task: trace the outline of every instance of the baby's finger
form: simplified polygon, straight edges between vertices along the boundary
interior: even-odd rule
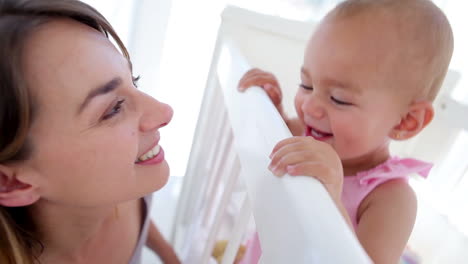
[[[315,158],[313,153],[309,151],[305,150],[301,150],[297,151],[291,151],[286,153],[280,157],[274,157],[276,158],[280,158],[275,162],[270,163],[269,168],[275,175],[280,176],[284,175],[287,171],[287,167],[293,165],[309,161],[313,161]]]
[[[322,162],[318,161],[305,161],[299,163],[288,165],[285,172],[292,176],[310,176],[315,178],[324,184],[331,184],[336,182],[332,176],[335,175],[335,171],[331,168],[327,166]]]
[[[239,82],[238,90],[242,91],[252,86],[258,86],[262,87],[266,84],[270,84],[270,85],[278,87],[278,84],[276,80],[269,74],[261,73],[262,74],[258,74],[246,76]]]
[[[287,145],[298,142],[306,143],[308,141],[315,141],[313,138],[300,136],[296,136],[288,138],[287,138],[277,143],[273,149],[270,155],[270,158],[273,158],[273,155],[280,149]]]
[[[317,153],[312,150],[314,149],[311,150],[309,146],[300,141],[296,141],[286,145],[279,149],[270,156],[271,160],[270,164],[273,166],[277,166],[281,162],[285,162],[285,156],[291,153],[300,152],[308,152],[310,153],[303,157],[309,159],[315,159],[317,154]]]
[[[271,73],[267,72],[257,69],[254,69],[247,71],[239,81],[238,88],[242,91],[251,86],[256,85],[261,86],[266,83],[270,83],[275,86],[279,86],[278,81],[277,81],[275,76]]]
[[[242,87],[245,88],[244,83],[245,85],[246,80],[250,79],[256,75],[257,75],[264,72],[256,68],[253,68],[246,72],[239,81],[238,87]]]
[[[274,86],[269,83],[268,83],[263,86],[263,87],[266,92],[273,103],[275,105],[277,105],[281,103],[282,99],[282,95],[281,90],[277,87]]]

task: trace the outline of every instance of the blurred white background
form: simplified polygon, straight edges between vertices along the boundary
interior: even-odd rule
[[[172,215],[174,211],[180,179],[184,175],[206,81],[220,21],[220,15],[226,4],[236,5],[260,12],[296,20],[317,20],[340,0],[204,0],[197,1],[181,0],[84,0],[106,16],[128,47],[133,61],[135,75],[141,75],[140,89],[174,107],[174,117],[170,125],[161,131],[161,141],[171,168],[171,179],[167,187],[156,194],[155,204],[152,212],[153,216],[165,235],[169,236]],[[452,168],[452,175],[431,175],[431,185],[420,191],[438,198],[427,200],[459,233],[468,236],[468,177],[466,177],[468,169],[468,135],[461,132],[447,159],[451,161],[444,166]],[[458,101],[468,102],[468,34],[464,28],[468,23],[468,2],[457,0],[433,0],[436,4],[444,10],[452,25],[455,37],[455,50],[450,68],[461,73],[461,78],[453,94]],[[155,263],[154,257],[147,254],[144,263]],[[466,119],[459,122],[468,122]]]

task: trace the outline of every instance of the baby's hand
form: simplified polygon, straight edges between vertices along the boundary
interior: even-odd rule
[[[325,187],[335,202],[339,202],[341,198],[342,187],[343,183],[343,171],[341,161],[334,149],[330,145],[320,141],[315,140],[310,137],[293,137],[281,141],[275,146],[270,156],[271,160],[269,168],[276,176],[282,176],[286,173],[292,176],[310,176],[319,180]]]
[[[280,88],[279,83],[276,78],[273,74],[256,68],[250,70],[246,73],[244,75],[240,80],[238,86],[239,91],[243,91],[252,86],[258,86],[263,88],[266,92],[273,103],[282,115],[282,104],[281,106],[282,98],[282,93]]]

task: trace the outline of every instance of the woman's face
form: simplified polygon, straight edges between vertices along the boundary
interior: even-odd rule
[[[138,198],[161,188],[167,181],[170,172],[162,150],[158,153],[160,136],[159,129],[171,120],[172,110],[168,105],[161,103],[140,91],[134,86],[132,74],[128,62],[104,35],[90,27],[71,20],[58,20],[44,25],[30,37],[25,49],[24,65],[27,83],[38,105],[30,132],[30,137],[33,147],[32,158],[25,162],[38,176],[37,184],[41,199],[53,203],[77,206],[104,206]]]

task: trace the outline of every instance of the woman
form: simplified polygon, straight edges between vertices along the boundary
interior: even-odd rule
[[[173,109],[136,89],[137,78],[133,77],[130,59],[126,48],[105,18],[90,6],[76,0],[0,0],[0,119],[0,263],[139,263],[142,248],[145,243],[156,252],[165,263],[179,263],[175,253],[149,219],[150,194],[164,186],[169,176],[169,169],[159,142],[159,130],[171,120]],[[120,51],[107,38],[112,35]]]

